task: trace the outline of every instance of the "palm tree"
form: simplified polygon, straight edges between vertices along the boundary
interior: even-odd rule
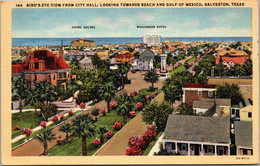
[[[43,143],[44,151],[43,153],[45,156],[48,152],[47,151],[48,146],[47,141],[49,141],[53,139],[54,139],[54,135],[52,131],[50,130],[48,130],[44,132],[39,134],[37,137],[38,140]]]
[[[129,97],[125,92],[123,95],[119,95],[121,96],[117,98],[118,108],[117,106],[116,110],[118,114],[123,116],[123,123],[125,124],[127,121],[127,117],[132,109],[132,104]]]
[[[73,127],[75,134],[82,138],[82,156],[87,156],[87,150],[86,141],[87,137],[91,137],[94,136],[95,132],[95,126],[91,120],[91,118],[87,115],[83,115],[78,117],[73,121]]]
[[[97,131],[100,135],[100,140],[101,144],[102,144],[104,140],[103,136],[107,131],[107,130],[104,126],[100,125],[99,124]]]
[[[63,125],[62,125],[59,130],[60,131],[67,133],[66,134],[66,140],[68,141],[69,140],[68,133],[72,131],[72,127],[71,129],[72,125],[68,123],[67,123]]]
[[[68,88],[68,91],[72,91],[73,95],[73,100],[74,98],[74,96],[75,90],[76,92],[79,88],[79,86],[77,82],[75,81],[77,80],[70,80],[69,84],[67,88]]]
[[[97,117],[99,114],[99,109],[95,108],[91,111],[91,113],[94,117],[95,115],[95,121],[97,121]]]
[[[149,71],[149,72],[145,74],[145,76],[144,80],[147,82],[153,83],[152,84],[152,89],[154,89],[154,83],[158,81],[159,80],[159,76],[156,74],[155,70],[153,70]]]
[[[38,114],[37,111],[37,103],[39,100],[38,101],[38,96],[39,96],[35,90],[36,89],[31,89],[33,90],[29,90],[28,93],[28,94],[25,100],[25,103],[29,104],[34,106],[36,116]]]
[[[124,84],[124,79],[123,75],[128,73],[129,69],[129,67],[128,66],[124,64],[120,64],[117,70],[118,70],[119,73],[121,78],[122,89],[124,89],[124,86],[125,82]]]
[[[110,83],[102,85],[101,86],[99,90],[98,91],[99,96],[106,101],[107,101],[107,104],[108,112],[110,112],[110,103],[111,99],[115,96],[116,90],[114,89],[116,89],[112,82],[110,82]]]
[[[22,77],[17,77],[19,78],[14,79],[14,89],[17,94],[18,94],[19,98],[19,109],[21,113],[22,111],[22,96],[23,98],[26,94],[27,90],[28,89],[26,80]]]

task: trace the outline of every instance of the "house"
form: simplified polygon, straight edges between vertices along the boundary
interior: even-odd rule
[[[54,86],[56,86],[58,82],[64,82],[64,83],[68,81],[73,77],[70,73],[70,68],[68,64],[63,60],[63,56],[59,57],[53,54],[48,50],[36,50],[32,52],[27,52],[26,55],[25,60],[20,64],[12,65],[12,79],[18,77],[24,77],[27,82],[28,86],[28,87],[33,88],[35,83],[38,81],[41,82],[46,82],[50,83]]]
[[[90,58],[86,57],[85,58],[80,61],[79,60],[79,64],[81,68],[81,69],[86,70],[92,70],[93,68],[92,60]]]
[[[194,113],[198,115],[211,116],[215,116],[228,117],[230,113],[231,101],[231,99],[225,99],[207,98],[201,98],[201,99],[197,101],[193,101],[193,107]]]
[[[147,49],[142,53],[141,53],[138,59],[136,59],[132,60],[132,67],[133,67],[132,69],[133,71],[138,70],[152,70],[153,68],[153,60],[155,55],[154,54],[151,50]]]
[[[109,59],[108,54],[109,50],[100,50],[102,51],[97,51],[96,53],[100,59],[105,60],[105,59]]]
[[[245,98],[239,103],[240,111],[240,121],[252,121],[252,115],[253,103],[251,99]]]
[[[118,66],[115,62],[115,58],[111,58],[113,59],[110,59],[110,69],[114,70],[118,69]]]
[[[238,120],[239,122],[240,118],[240,109],[239,105],[232,105],[230,109],[230,118],[233,120]]]
[[[133,55],[129,53],[124,53],[126,54],[119,54],[116,56],[115,56],[114,60],[115,58],[115,63],[117,64],[121,64],[126,62],[131,65],[132,63],[133,58],[134,60],[134,55]]]
[[[236,121],[234,122],[235,128],[235,142],[237,149],[237,155],[253,155],[252,137],[253,136],[252,129],[252,122],[240,121]]]
[[[192,116],[188,115],[178,115],[170,114],[165,129],[163,141],[163,146],[165,150],[169,153],[173,153],[183,155],[230,155],[230,118],[218,117]]]
[[[217,52],[217,56],[215,62],[216,66],[217,65],[220,63],[221,63],[229,68],[234,67],[236,65],[241,65],[246,61],[250,59],[250,57],[247,53],[243,51],[239,51],[234,49],[229,50],[231,51],[224,50],[220,51]]]
[[[183,103],[185,103],[189,105],[192,105],[194,100],[195,101],[198,100],[202,98],[215,98],[216,86],[217,85],[207,84],[189,83],[185,83],[182,87],[183,94],[182,99],[183,97]]]

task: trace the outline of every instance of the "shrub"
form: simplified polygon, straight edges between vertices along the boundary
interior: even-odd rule
[[[133,112],[130,112],[130,116],[131,118],[135,117],[136,113],[135,115],[135,111],[131,111]]]
[[[44,104],[42,108],[40,109],[42,110],[45,117],[48,118],[57,114],[58,108],[56,105],[52,104]]]
[[[68,112],[69,116],[72,116],[73,115],[73,111],[71,110]]]
[[[120,130],[122,126],[121,123],[122,122],[115,122],[113,126],[114,129],[116,130]]]
[[[64,118],[64,114],[60,115],[60,120],[63,120]]]
[[[138,146],[134,146],[136,147],[128,147],[126,153],[127,156],[140,156],[142,153],[141,148]]]
[[[81,102],[79,107],[82,109],[85,109],[86,105],[86,104],[82,102],[82,104]]]
[[[99,112],[105,116],[107,111],[106,109],[103,109]]]
[[[92,146],[93,144],[96,149],[101,143],[99,139],[94,139],[92,142]]]
[[[40,124],[41,127],[44,128],[45,128],[47,124],[46,121],[42,121]]]
[[[136,105],[137,110],[141,110],[143,108],[143,104],[140,102],[139,101]]]
[[[52,122],[54,123],[58,122],[58,116],[53,116],[51,119]]]
[[[117,107],[117,102],[114,102],[110,103],[111,110],[112,109]]]
[[[16,131],[20,129],[21,128],[17,125],[15,126],[14,127],[15,132]]]
[[[29,137],[33,132],[31,128],[24,128],[22,132],[20,133],[23,134],[27,137],[28,140],[29,138]]]
[[[113,133],[111,131],[107,131],[105,135],[105,136],[107,139],[112,137]]]
[[[61,134],[56,134],[55,138],[56,137],[55,143],[56,142],[57,144],[61,144],[62,140],[63,140]]]

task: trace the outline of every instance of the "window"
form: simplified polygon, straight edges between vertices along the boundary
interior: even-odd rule
[[[62,78],[62,73],[60,71],[59,76],[59,78]]]
[[[252,113],[250,112],[248,112],[248,117],[251,118],[252,118]]]
[[[65,79],[66,77],[66,72],[63,72],[63,75]]]
[[[198,96],[202,96],[202,91],[198,91]]]
[[[232,109],[231,112],[232,115],[236,114],[235,113],[235,109]]]
[[[208,91],[208,97],[213,97],[213,91]]]
[[[243,149],[243,155],[248,155],[248,150],[247,149]]]
[[[53,80],[55,80],[55,74],[53,74]]]
[[[173,142],[171,143],[172,147],[172,150],[175,150],[175,143]]]

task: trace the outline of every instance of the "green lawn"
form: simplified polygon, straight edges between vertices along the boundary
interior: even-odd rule
[[[149,94],[153,93],[147,88],[143,88],[145,89],[142,89],[138,92],[140,93],[144,93]],[[160,89],[159,89],[154,90],[158,93],[157,94],[161,93],[163,91]]]
[[[159,132],[156,136],[155,140],[151,141],[147,147],[143,152],[142,155],[148,155],[152,148],[154,146],[158,139],[161,135],[163,132],[161,132],[163,131]]]
[[[54,123],[46,127],[47,129],[47,130],[64,121],[70,118],[71,118],[71,116],[67,116],[62,120],[57,122],[59,123],[55,124]],[[13,143],[12,144],[12,148],[13,148],[23,143],[25,143],[23,142],[27,139],[25,138],[23,138]],[[39,134],[44,132],[46,130],[42,128],[43,129],[38,130],[31,135],[30,136],[29,138],[35,137],[35,136],[39,135]],[[18,136],[17,134],[18,137],[21,133],[21,130],[24,128],[20,128],[19,132],[17,132]],[[82,111],[77,111],[73,114],[75,115],[81,112]],[[40,123],[42,121],[38,122]],[[36,128],[39,124],[37,126],[35,126]]]
[[[184,64],[182,65],[176,69],[174,69],[171,71],[169,73],[170,76],[175,74],[175,73],[184,71],[185,69]],[[190,58],[187,62],[189,63],[194,62],[196,58],[194,57]]]
[[[57,145],[50,149],[49,151],[49,155],[52,156],[80,156],[82,153],[82,149],[81,138],[78,137],[73,135],[74,136],[70,136],[70,142],[68,142],[64,141],[61,145]],[[102,116],[98,118],[97,122],[95,122],[96,127],[97,126],[101,125],[106,127],[106,129],[112,131],[113,135],[116,134],[117,131],[113,129],[113,126],[114,122],[123,120],[123,117],[118,115],[117,114],[115,110],[110,111],[112,112],[106,114],[106,116]],[[97,135],[91,138],[87,138],[87,155],[92,155],[102,146],[101,144],[99,148],[94,148],[92,144],[91,143],[95,137],[99,139],[100,134],[95,134]],[[106,139],[105,138],[104,143],[108,141],[108,139]],[[130,118],[128,118],[128,123],[130,120]]]
[[[33,106],[29,104],[28,105],[24,105],[23,108],[24,109],[34,109],[34,106]]]
[[[30,127],[32,129],[38,126],[43,119],[41,116],[37,116],[34,111],[27,111],[29,112],[13,113],[12,116],[12,138],[14,138],[20,135],[22,130],[26,127]],[[17,124],[20,128],[20,130],[14,131],[13,129]],[[39,115],[39,112],[38,113]]]

